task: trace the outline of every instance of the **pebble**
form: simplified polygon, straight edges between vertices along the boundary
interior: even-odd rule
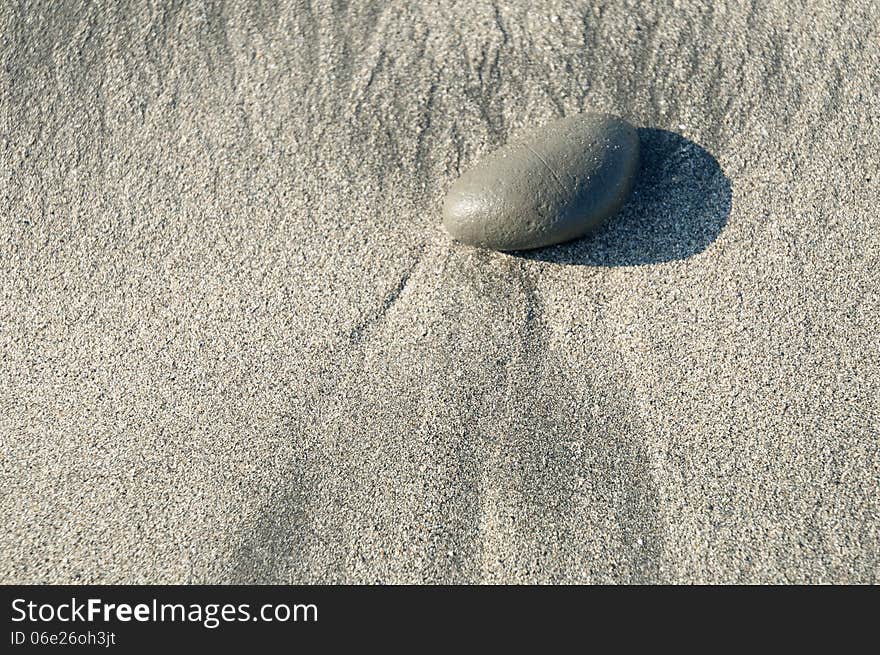
[[[503,251],[534,249],[563,242],[580,237],[597,227],[617,212],[630,192],[638,166],[638,134],[631,124],[613,116],[583,112],[546,125],[502,147],[478,165],[464,173],[449,189],[443,206],[443,225],[453,238],[469,245]]]

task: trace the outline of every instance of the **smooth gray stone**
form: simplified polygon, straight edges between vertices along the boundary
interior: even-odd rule
[[[443,209],[443,224],[454,239],[471,245],[504,251],[532,249],[559,243],[580,237],[601,224],[619,210],[631,189],[638,164],[638,138],[636,130],[629,123],[612,116],[586,113],[572,116],[542,127],[502,147],[478,165],[464,173],[448,190]]]

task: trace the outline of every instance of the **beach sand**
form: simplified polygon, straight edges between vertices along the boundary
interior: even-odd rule
[[[22,3],[0,4],[0,442],[2,449],[0,581],[69,583],[877,582],[880,571],[880,6],[871,0],[731,2],[448,2]],[[526,255],[479,251],[452,242],[440,228],[442,195],[462,171],[523,130],[581,111],[612,112],[639,126],[644,158],[634,194],[622,213],[595,237]]]

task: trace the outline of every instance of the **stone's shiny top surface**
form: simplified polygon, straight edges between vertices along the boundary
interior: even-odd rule
[[[539,128],[504,146],[461,176],[449,190],[443,207],[443,223],[448,232],[457,240],[471,245],[504,251],[532,249],[563,242],[582,236],[605,221],[620,208],[631,188],[638,164],[638,135],[630,124],[613,116],[584,113],[569,117]]]

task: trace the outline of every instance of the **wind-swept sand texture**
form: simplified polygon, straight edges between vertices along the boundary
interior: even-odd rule
[[[0,3],[0,443],[2,463],[0,581],[15,582],[876,582],[880,571],[880,165],[880,6],[872,0],[800,2],[546,3],[445,2]],[[451,243],[440,229],[441,197],[461,171],[521,130],[583,109],[617,113],[640,127],[644,160],[633,198],[616,221],[594,238],[521,257],[474,250]]]

